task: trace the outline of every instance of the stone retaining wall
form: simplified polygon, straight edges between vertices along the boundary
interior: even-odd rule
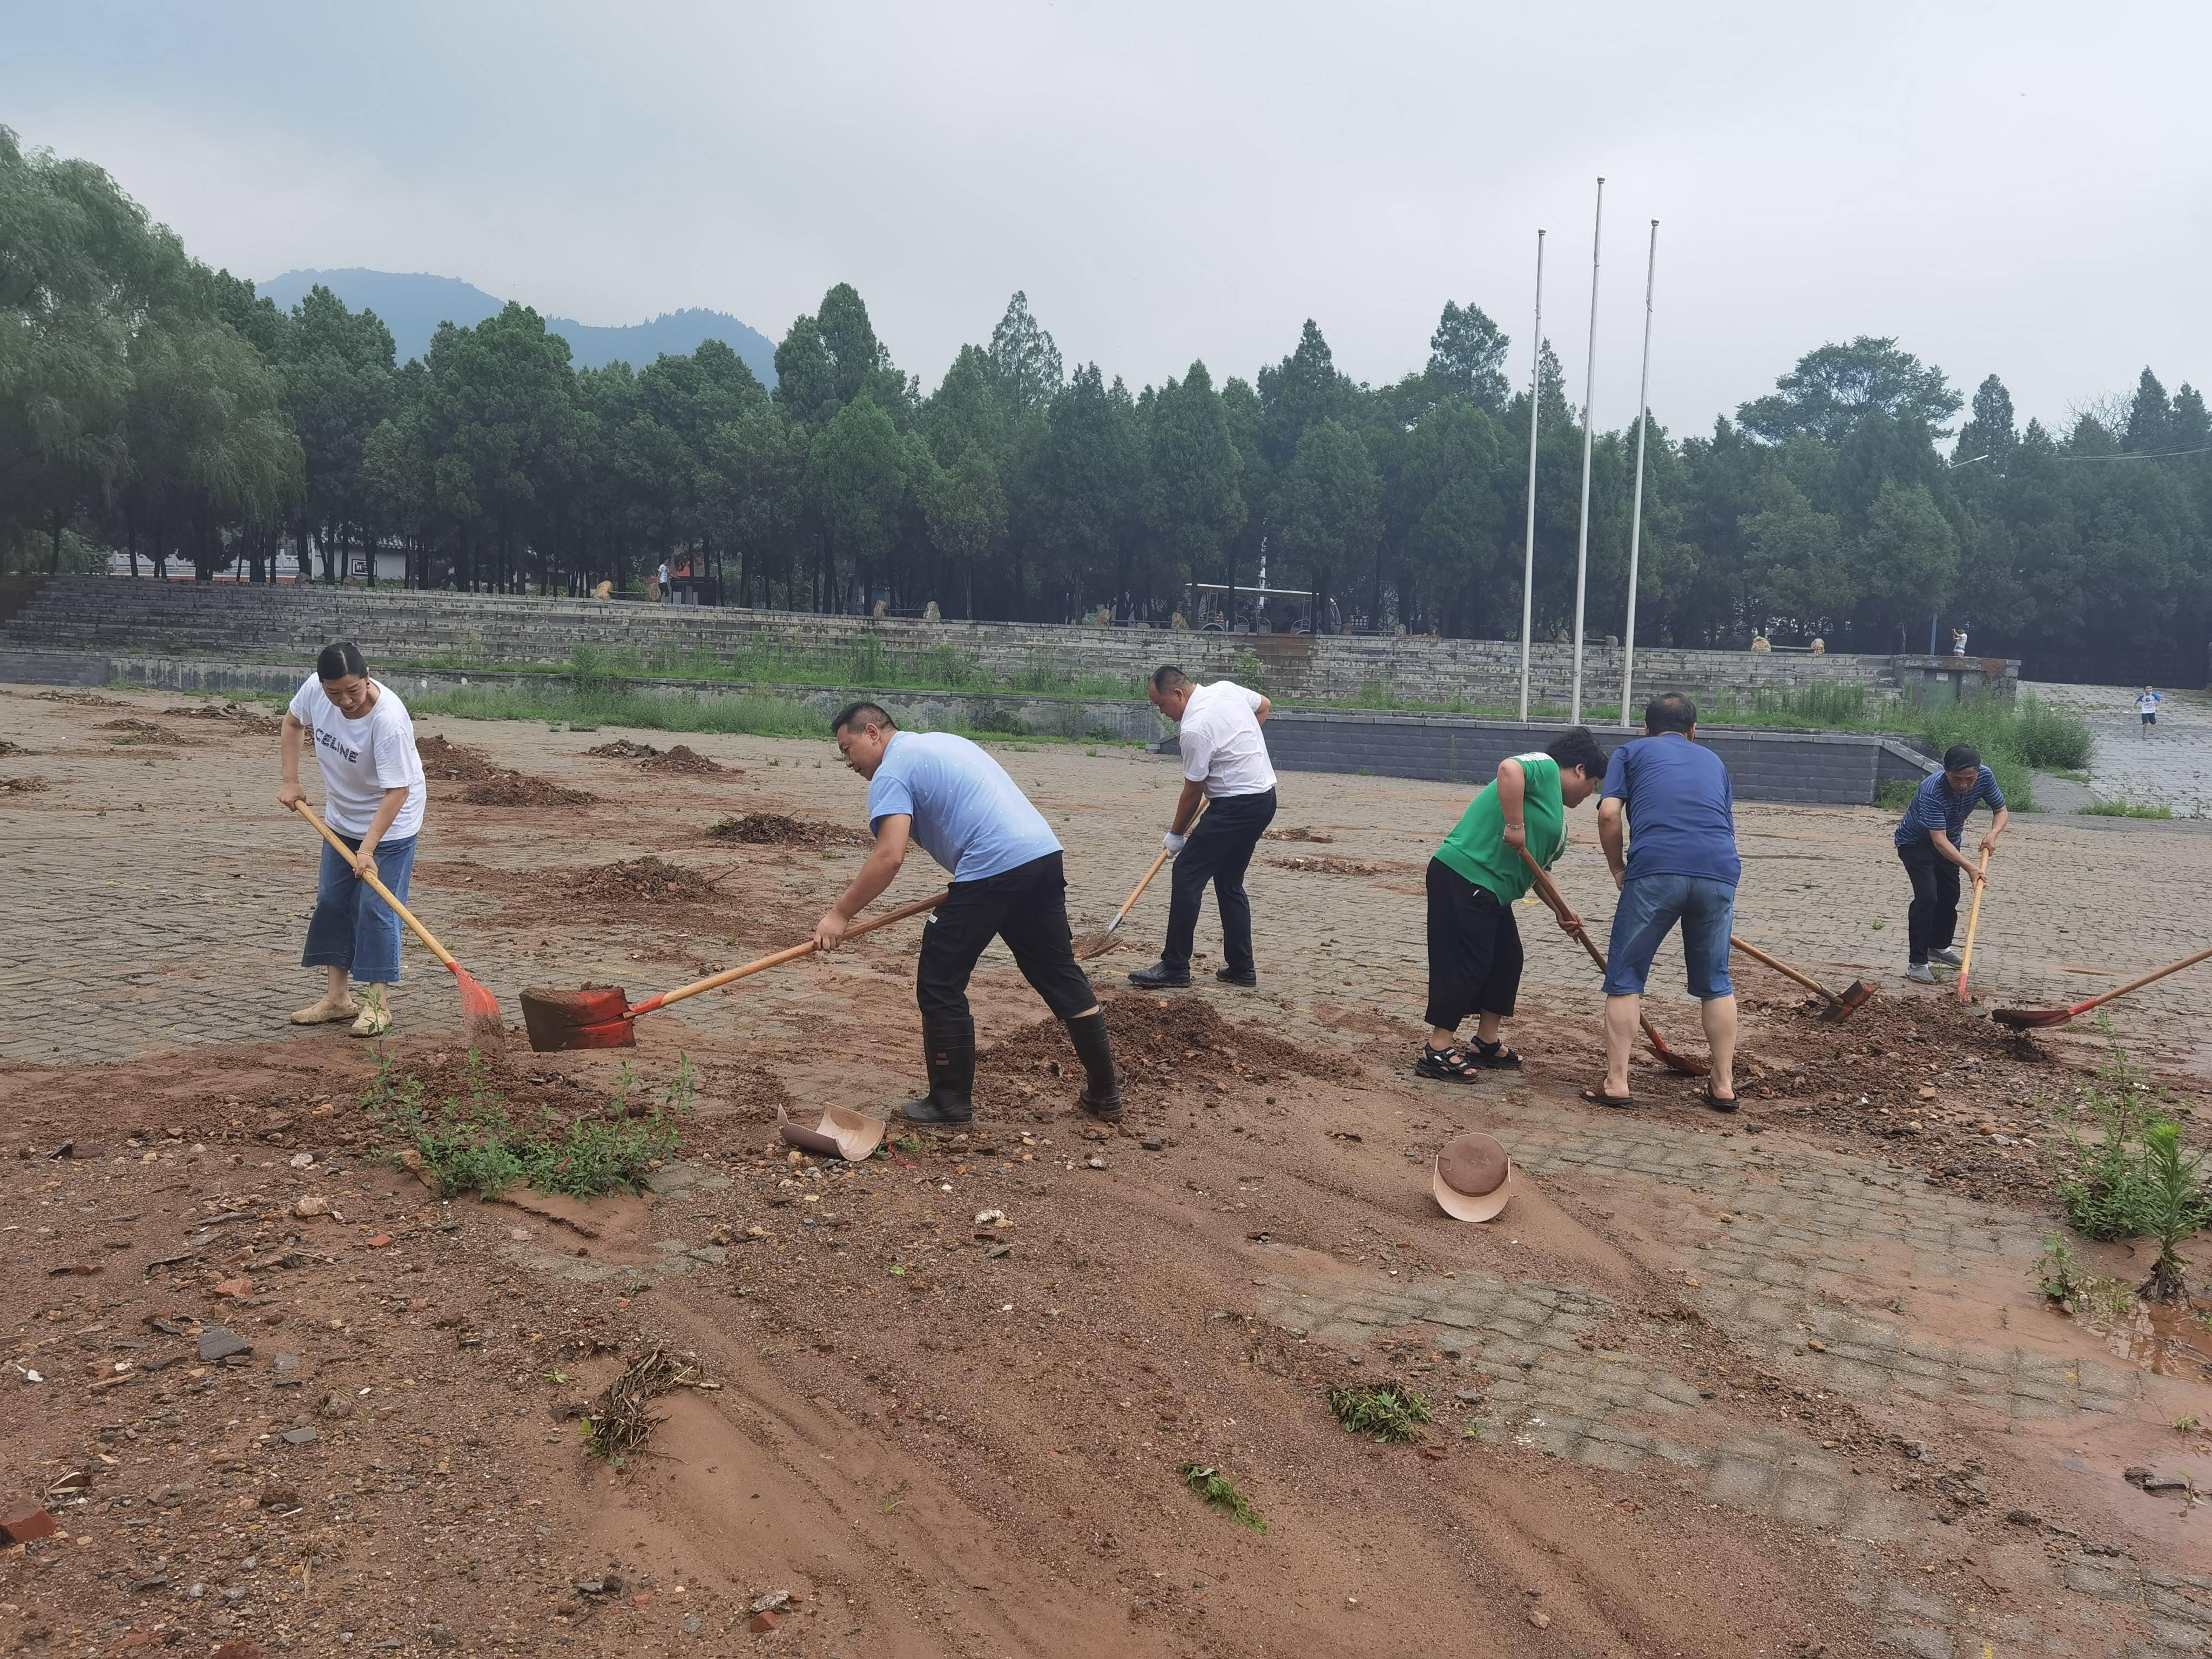
[[[1232,635],[1138,629],[864,618],[747,610],[381,589],[161,582],[96,576],[54,577],[0,631],[0,647],[304,662],[330,639],[354,638],[374,662],[447,661],[554,665],[580,645],[650,653],[697,652],[725,663],[763,649],[820,654],[896,667],[942,655],[988,684],[1119,682],[1135,690],[1139,677],[1164,660],[1206,676],[1239,672],[1281,701],[1510,703],[1517,698],[1520,646],[1510,641],[1370,635]],[[1890,657],[1680,650],[1652,646],[1637,653],[1636,683],[1642,690],[1679,690],[1698,697],[1784,689],[1828,679],[1893,689],[1900,678]],[[1572,648],[1542,643],[1531,647],[1531,697],[1540,704],[1565,705],[1571,691]],[[1619,708],[1622,652],[1592,644],[1584,653],[1585,714]],[[1999,664],[1990,678],[2001,693],[2017,680],[2017,664]]]

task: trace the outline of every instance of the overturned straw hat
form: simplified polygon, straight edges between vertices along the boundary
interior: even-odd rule
[[[1432,1165],[1432,1192],[1437,1202],[1449,1215],[1469,1222],[1487,1222],[1504,1210],[1512,1193],[1512,1166],[1504,1145],[1489,1134],[1474,1131],[1454,1138],[1441,1149]]]

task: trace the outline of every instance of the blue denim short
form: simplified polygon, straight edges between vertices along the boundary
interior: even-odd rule
[[[1658,946],[1678,921],[1681,923],[1689,991],[1700,1001],[1733,995],[1729,959],[1735,885],[1717,878],[1663,874],[1628,879],[1622,887],[1612,926],[1604,991],[1608,995],[1642,994]]]
[[[322,847],[316,897],[301,965],[345,968],[356,982],[396,984],[400,979],[401,923],[396,913],[357,876],[352,865],[326,842]],[[375,854],[379,878],[404,904],[407,900],[417,836],[380,842]],[[360,837],[340,836],[345,845],[357,852]]]

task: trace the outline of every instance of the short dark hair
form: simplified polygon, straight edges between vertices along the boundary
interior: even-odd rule
[[[878,705],[866,700],[853,702],[840,710],[832,720],[832,736],[846,729],[872,723],[888,730],[896,731],[896,723],[890,714]]]
[[[1950,746],[1945,752],[1943,758],[1943,769],[1947,773],[1971,768],[1978,769],[1982,760],[1978,749],[1973,744],[1960,743]]]
[[[1151,677],[1151,684],[1153,690],[1164,694],[1192,683],[1185,672],[1177,666],[1164,665],[1155,669]]]
[[[1565,731],[1547,745],[1544,752],[1556,762],[1562,772],[1579,766],[1589,775],[1602,775],[1607,768],[1607,756],[1587,726],[1577,726]]]
[[[368,665],[357,645],[350,640],[327,644],[319,653],[317,661],[317,677],[324,682],[334,682],[350,677],[366,677],[368,672]]]
[[[1646,734],[1655,735],[1669,732],[1689,732],[1696,725],[1698,712],[1694,702],[1684,694],[1667,691],[1652,697],[1647,703],[1644,712]]]

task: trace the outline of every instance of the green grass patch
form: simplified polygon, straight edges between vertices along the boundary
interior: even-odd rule
[[[2095,802],[2081,809],[2081,815],[2161,820],[2171,819],[2174,816],[2170,807],[2158,804],[2139,804],[2119,799]]]
[[[1432,1405],[1425,1396],[1398,1382],[1332,1389],[1328,1396],[1328,1409],[1347,1432],[1368,1435],[1381,1443],[1403,1443],[1418,1437],[1420,1427],[1432,1420]]]
[[[1185,1462],[1180,1469],[1186,1487],[1211,1507],[1224,1512],[1255,1534],[1264,1535],[1268,1530],[1268,1523],[1216,1467]]]
[[[2051,767],[2042,769],[2048,771],[2051,775],[2065,781],[2086,786],[2091,783],[2091,775],[2087,770],[2064,767]]]
[[[1917,786],[1905,779],[1881,780],[1876,786],[1874,805],[1881,808],[1901,812],[1911,802]]]
[[[474,685],[408,693],[404,699],[412,714],[567,724],[574,729],[611,726],[689,733],[698,732],[783,737],[826,737],[823,718],[794,700],[762,696],[705,696],[655,689],[635,690],[573,684],[566,685]]]
[[[652,1169],[681,1150],[680,1125],[693,1114],[698,1090],[696,1069],[683,1056],[659,1099],[640,1098],[642,1081],[624,1060],[614,1089],[603,1107],[568,1117],[544,1108],[530,1121],[516,1121],[482,1053],[471,1048],[456,1089],[435,1105],[427,1101],[425,1085],[386,1053],[362,1103],[373,1124],[407,1142],[448,1192],[473,1191],[492,1196],[525,1182],[542,1191],[590,1199],[618,1188],[643,1188]]]

